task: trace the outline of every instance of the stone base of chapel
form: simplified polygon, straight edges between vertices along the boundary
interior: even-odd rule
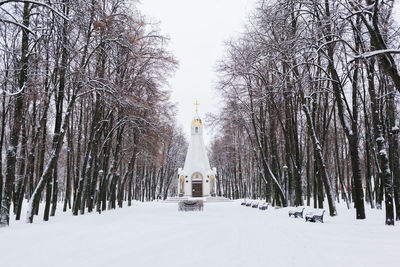
[[[214,197],[210,196],[206,197],[188,197],[185,196],[181,197],[169,197],[165,200],[162,202],[169,203],[177,203],[181,201],[188,200],[202,200],[205,202],[211,203],[226,202],[231,202],[233,201],[229,199],[224,197]]]

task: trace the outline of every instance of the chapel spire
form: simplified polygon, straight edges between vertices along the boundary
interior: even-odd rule
[[[183,168],[178,170],[178,188],[179,196],[192,197],[203,197],[214,196],[216,191],[216,182],[215,178],[216,172],[216,168],[210,168],[210,164],[208,159],[206,147],[203,138],[203,124],[198,113],[198,106],[201,104],[196,100],[194,104],[196,108],[196,112],[191,123],[191,132],[190,141]]]

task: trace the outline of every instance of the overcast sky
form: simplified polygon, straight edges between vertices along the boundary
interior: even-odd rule
[[[199,113],[203,120],[207,112],[217,113],[219,100],[215,90],[216,78],[215,68],[217,61],[221,59],[224,53],[224,41],[242,32],[249,13],[255,5],[256,0],[140,0],[139,9],[146,15],[160,22],[161,33],[170,37],[170,49],[179,61],[179,68],[174,76],[170,81],[173,102],[176,102],[178,109],[178,121],[189,139],[190,131],[190,123],[195,111],[194,103],[196,99],[200,102]],[[205,139],[206,145],[211,141],[210,132],[206,130]]]

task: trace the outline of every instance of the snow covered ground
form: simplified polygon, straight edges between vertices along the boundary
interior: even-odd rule
[[[59,214],[48,222],[44,222],[37,216],[33,225],[11,221],[11,227],[0,229],[0,267],[49,266],[192,266],[249,266],[353,266],[398,266],[398,257],[400,250],[400,226],[390,227],[384,225],[384,211],[367,209],[367,220],[355,221],[355,209],[348,211],[343,204],[338,207],[339,216],[334,218],[326,216],[325,223],[307,223],[302,219],[288,218],[288,209],[270,209],[263,211],[241,206],[239,201],[224,203],[206,203],[203,212],[178,212],[177,203],[139,203],[135,202],[133,206],[106,212],[100,215],[94,213],[76,217],[69,213]]]

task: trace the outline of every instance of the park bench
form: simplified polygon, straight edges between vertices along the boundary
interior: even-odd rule
[[[242,200],[244,201],[242,202],[241,203],[242,206],[246,206],[247,202],[246,204],[246,200]]]
[[[299,217],[303,218],[303,214],[305,209],[304,207],[301,211],[297,211],[291,210],[289,212],[289,217],[293,216],[295,218],[299,218]]]
[[[259,210],[267,210],[268,208],[269,203],[264,202],[264,204],[263,202],[260,206],[259,204]]]
[[[245,206],[247,207],[251,207],[252,203],[252,201],[247,201]]]
[[[259,202],[258,201],[254,201],[251,206],[253,208],[258,208],[259,204]]]
[[[323,216],[325,212],[325,210],[323,210],[321,215],[317,215],[312,213],[307,213],[305,217],[305,220],[311,222],[319,222],[323,223]]]

